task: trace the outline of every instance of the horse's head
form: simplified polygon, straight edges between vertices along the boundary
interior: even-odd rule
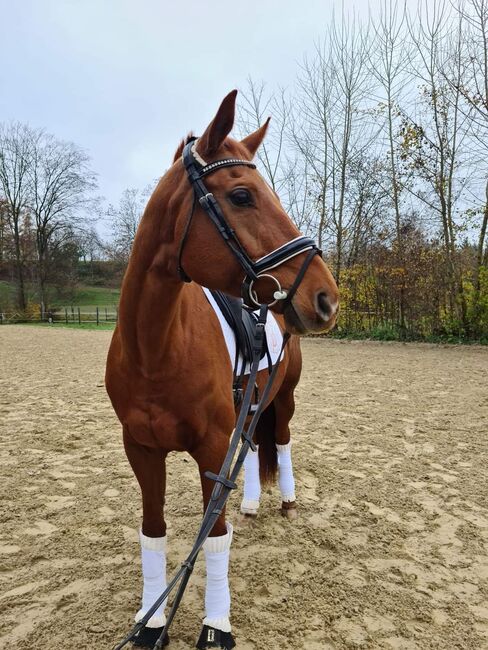
[[[269,120],[259,129],[239,142],[228,137],[234,122],[236,91],[232,91],[223,101],[214,119],[196,142],[188,143],[184,151],[184,163],[180,163],[183,146],[177,151],[175,168],[184,173],[184,177],[180,176],[179,189],[184,192],[184,199],[180,202],[175,229],[175,238],[179,248],[180,274],[204,286],[240,297],[244,285],[247,297],[252,301],[270,303],[273,311],[283,312],[288,330],[292,333],[301,334],[311,331],[327,331],[334,325],[338,308],[338,289],[332,275],[311,240],[303,237],[284,210],[278,197],[255,168],[249,164],[265,136]],[[259,261],[275,250],[275,256],[267,259],[264,264]],[[228,161],[228,163],[209,167],[214,161]]]

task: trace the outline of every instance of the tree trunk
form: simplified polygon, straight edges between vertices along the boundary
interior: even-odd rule
[[[474,271],[474,277],[473,314],[473,318],[472,318],[476,335],[481,335],[480,326],[480,307],[481,281],[480,273],[482,265],[486,264],[486,259],[485,242],[488,225],[488,179],[485,188],[485,194],[486,198],[483,212],[483,216],[478,241],[476,259],[476,263]]]
[[[25,311],[27,304],[25,290],[24,268],[22,250],[20,238],[19,221],[20,216],[18,214],[14,221],[13,233],[14,237],[15,259],[16,278],[17,290],[17,296],[16,300],[17,306],[20,311]]]

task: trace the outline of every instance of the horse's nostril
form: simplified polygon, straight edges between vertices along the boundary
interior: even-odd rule
[[[329,316],[331,312],[331,307],[326,293],[322,292],[318,294],[317,299],[318,306],[321,313],[325,316]]]

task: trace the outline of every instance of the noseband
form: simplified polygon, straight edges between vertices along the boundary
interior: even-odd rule
[[[182,156],[183,162],[194,193],[192,208],[180,244],[178,258],[178,272],[181,279],[187,282],[192,281],[182,267],[182,255],[191,224],[197,201],[216,227],[219,233],[238,261],[245,274],[241,290],[241,295],[246,306],[253,309],[262,304],[253,288],[255,282],[261,278],[269,278],[275,283],[276,289],[273,294],[274,299],[269,306],[283,300],[283,309],[290,304],[314,256],[323,254],[312,239],[301,235],[288,242],[255,261],[251,259],[240,242],[236,234],[227,221],[215,197],[209,192],[202,179],[206,176],[224,167],[246,166],[256,170],[256,165],[247,160],[231,158],[223,159],[207,164],[196,151],[196,139],[192,139],[185,145]],[[291,287],[285,291],[279,281],[270,271],[299,255],[309,251]]]

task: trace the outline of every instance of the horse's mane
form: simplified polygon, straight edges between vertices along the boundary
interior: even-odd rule
[[[184,146],[191,140],[194,136],[192,132],[191,132],[186,136],[187,137],[182,139],[176,151],[174,156],[173,163],[177,161],[181,156],[183,151]]]

